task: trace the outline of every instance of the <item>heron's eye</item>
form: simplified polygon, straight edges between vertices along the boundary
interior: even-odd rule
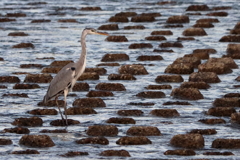
[[[95,32],[95,30],[93,29],[90,31]]]

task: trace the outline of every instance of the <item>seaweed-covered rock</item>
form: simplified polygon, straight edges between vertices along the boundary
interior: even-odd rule
[[[216,107],[240,107],[240,99],[236,97],[233,97],[229,98],[216,98],[213,103],[213,106]]]
[[[108,36],[106,39],[106,41],[115,42],[128,42],[128,39],[124,36]]]
[[[126,157],[131,157],[128,151],[124,150],[106,150],[102,152],[101,151],[100,156],[111,156]]]
[[[141,92],[136,95],[137,97],[146,98],[165,98],[166,94],[165,96],[164,92],[158,91],[148,91],[144,92]]]
[[[207,112],[208,115],[217,116],[221,117],[224,116],[231,116],[232,113],[236,113],[236,110],[232,107],[214,107],[210,108]]]
[[[193,100],[204,99],[204,98],[200,91],[196,88],[176,88],[172,90],[171,95],[172,96],[175,98],[190,100]]]
[[[149,16],[141,15],[143,16],[137,15],[139,16],[134,16],[131,18],[131,22],[151,22],[155,21],[155,20],[154,16]]]
[[[208,83],[217,83],[221,82],[221,81],[217,75],[216,73],[212,72],[196,72],[192,73],[189,77],[189,81],[196,82],[203,82],[201,81]]]
[[[218,74],[223,74],[230,73],[232,72],[231,68],[230,68],[225,64],[221,62],[209,62],[201,64],[198,67],[198,71],[201,72],[214,72]]]
[[[126,137],[122,137],[118,140],[117,140],[116,144],[123,145],[139,145],[152,144],[151,139],[150,141],[147,137],[143,136],[136,136],[132,137],[124,136]]]
[[[127,48],[131,49],[135,49],[148,48],[153,48],[152,44],[148,43],[132,43],[134,44],[129,44],[131,45]]]
[[[37,84],[22,84],[18,83],[14,85],[13,88],[14,89],[34,89],[39,88],[41,87]]]
[[[30,132],[31,131],[27,128],[23,127],[16,127],[14,128],[6,128],[2,131],[5,132],[13,133],[20,134],[29,134]]]
[[[145,87],[146,89],[151,90],[155,90],[168,89],[172,89],[172,86],[170,85],[147,85],[149,86]]]
[[[85,138],[74,141],[78,144],[97,144],[104,145],[108,145],[109,143],[108,139],[104,137],[87,137],[89,138]]]
[[[51,147],[55,146],[55,145],[51,138],[47,135],[25,135],[19,140],[19,144],[31,147]]]
[[[181,74],[190,74],[194,72],[194,68],[192,64],[187,64],[181,63],[181,64],[179,63],[177,64],[172,64],[168,65],[164,72],[165,73]]]
[[[109,22],[122,22],[126,23],[129,22],[128,18],[125,16],[113,16],[109,18]]]
[[[15,122],[12,122],[12,125],[21,126],[29,126],[33,127],[42,126],[43,122],[43,120],[41,118],[37,117],[32,117],[28,118],[17,118],[13,121]]]
[[[112,92],[108,91],[96,91],[92,90],[88,92],[86,96],[89,97],[105,97],[114,96]]]
[[[117,113],[118,115],[123,116],[139,116],[143,115],[143,111],[135,109],[136,110],[118,110]]]
[[[18,77],[14,76],[0,76],[0,83],[20,83],[20,79]]]
[[[183,79],[181,75],[159,75],[161,76],[156,76],[158,77],[154,80],[158,83],[167,82],[183,82]]]
[[[185,15],[179,15],[175,16],[170,16],[167,20],[166,22],[169,23],[189,23],[189,17]]]
[[[101,25],[99,28],[98,26],[98,30],[119,30],[118,24],[108,24],[106,25]]]
[[[99,90],[112,91],[125,91],[126,89],[124,85],[120,83],[98,83],[95,88],[95,89]]]
[[[58,120],[54,120],[50,122],[50,125],[55,126],[67,126],[66,124],[66,120],[60,119],[56,119]],[[68,126],[73,125],[76,125],[81,123],[77,120],[69,119],[67,119]]]
[[[147,75],[148,73],[144,66],[142,65],[122,65],[118,70],[120,74],[125,74],[140,75]]]
[[[89,85],[88,83],[84,82],[80,83],[77,83],[74,85],[72,90],[75,91],[89,91],[90,86]]]
[[[30,114],[37,115],[56,115],[59,113],[54,109],[35,109],[27,112]]]
[[[104,101],[100,98],[79,98],[81,99],[77,99],[73,102],[73,106],[76,107],[88,107],[92,108],[97,107],[106,107],[106,105]]]
[[[106,122],[106,123],[110,123],[123,124],[134,124],[137,122],[132,118],[125,118],[111,117],[113,118],[109,118]]]
[[[175,150],[168,150],[164,152],[164,155],[172,155],[187,156],[191,156],[196,155],[195,151],[191,149],[179,149]]]
[[[240,139],[222,139],[218,138],[220,139],[215,139],[212,143],[212,148],[227,149],[239,149],[240,147]]]
[[[90,114],[97,114],[97,113],[94,109],[90,108],[86,108],[76,107],[71,107],[66,110],[67,115],[78,115],[87,114],[85,115]]]
[[[148,126],[134,126],[132,127],[131,127],[128,129],[126,134],[128,135],[135,136],[160,136],[161,134],[160,130],[156,127]]]
[[[210,85],[205,82],[183,82],[180,87],[181,88],[194,88],[203,89],[207,89],[211,87]]]
[[[204,147],[204,137],[200,134],[180,134],[173,136],[170,142],[172,145],[176,147],[191,148],[199,149]]]
[[[136,78],[131,74],[111,74],[108,76],[108,80],[136,80]]]
[[[188,133],[193,134],[197,134],[206,135],[210,135],[217,134],[217,131],[214,129],[194,129],[192,130]]]
[[[24,82],[29,83],[50,83],[53,78],[50,74],[28,74],[25,78]]]
[[[137,60],[142,61],[156,61],[163,60],[163,57],[159,55],[151,55],[153,56],[147,55],[142,55],[138,57]]]
[[[227,122],[223,119],[200,119],[199,122],[206,124],[223,124]]]
[[[207,5],[203,4],[204,5],[192,5],[188,6],[188,9],[187,7],[186,11],[208,11],[210,9]]]
[[[30,48],[34,49],[36,47],[31,43],[20,43],[15,45],[11,48]]]
[[[118,128],[116,126],[110,125],[92,125],[94,126],[89,126],[87,131],[85,132],[90,136],[116,136],[118,133]]]
[[[203,28],[188,28],[184,30],[182,34],[185,36],[203,36],[207,35],[207,34]]]
[[[6,139],[0,138],[0,145],[8,145],[12,144],[12,140],[10,139]]]
[[[170,117],[176,117],[180,116],[180,115],[176,109],[155,109],[151,111],[150,114],[161,117],[169,118]]]
[[[12,154],[41,154],[36,150],[32,150],[28,149],[26,150],[14,151],[10,153]]]
[[[101,60],[101,61],[105,62],[116,61],[125,61],[129,60],[129,56],[127,54],[123,53],[119,53],[117,54],[105,54]]]

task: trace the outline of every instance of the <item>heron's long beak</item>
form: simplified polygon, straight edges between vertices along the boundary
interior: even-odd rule
[[[109,36],[109,34],[108,33],[100,32],[96,32],[96,34],[100,35]]]

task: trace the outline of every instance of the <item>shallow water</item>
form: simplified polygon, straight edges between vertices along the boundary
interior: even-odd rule
[[[68,116],[72,119],[79,120],[81,124],[67,127],[69,133],[57,134],[48,134],[53,140],[56,146],[49,148],[33,148],[39,151],[40,155],[20,155],[8,154],[13,151],[26,149],[30,147],[19,146],[19,139],[23,136],[11,133],[1,133],[0,138],[9,138],[13,141],[12,145],[0,147],[1,159],[60,159],[59,154],[74,150],[88,152],[89,156],[75,157],[85,159],[109,159],[98,155],[103,151],[111,149],[124,149],[128,151],[133,159],[196,159],[200,158],[219,159],[240,159],[240,151],[233,149],[217,149],[211,148],[212,141],[218,138],[240,138],[239,128],[231,127],[230,117],[223,117],[227,123],[218,125],[208,125],[198,122],[199,119],[216,117],[204,115],[204,111],[210,109],[215,98],[220,98],[227,93],[239,91],[232,86],[240,83],[234,80],[238,76],[239,69],[234,69],[231,74],[218,75],[222,83],[211,84],[211,89],[201,91],[205,99],[194,101],[188,101],[193,105],[187,106],[175,105],[163,106],[163,102],[180,100],[170,97],[171,90],[161,90],[166,94],[166,98],[156,99],[142,99],[135,96],[139,92],[146,91],[145,87],[151,84],[156,84],[155,79],[158,75],[163,75],[165,68],[177,58],[191,53],[195,49],[213,48],[217,50],[217,54],[211,54],[210,57],[222,57],[226,52],[228,43],[218,42],[221,37],[229,34],[229,30],[239,21],[240,16],[239,11],[240,7],[238,0],[225,1],[215,0],[211,1],[195,0],[180,0],[174,5],[156,5],[157,1],[153,0],[143,1],[128,1],[124,3],[118,0],[113,1],[109,0],[95,1],[86,0],[82,1],[48,0],[46,5],[26,5],[30,0],[14,1],[1,0],[0,5],[0,14],[2,19],[7,13],[24,12],[27,17],[11,17],[17,21],[0,23],[0,57],[4,57],[4,61],[0,62],[0,75],[14,75],[13,72],[41,73],[41,69],[31,68],[32,69],[20,68],[20,64],[36,63],[48,66],[54,60],[48,59],[41,60],[35,58],[53,57],[57,60],[77,60],[81,51],[79,40],[82,30],[87,27],[96,28],[104,24],[109,24],[108,19],[116,13],[130,11],[137,12],[138,14],[156,12],[161,13],[162,17],[156,17],[156,22],[146,23],[118,23],[120,30],[107,32],[112,35],[125,35],[129,41],[120,43],[107,42],[103,36],[87,36],[87,42],[88,52],[87,67],[91,68],[102,62],[101,58],[107,53],[127,53],[131,60],[118,62],[120,65],[136,63],[144,64],[149,74],[138,76],[136,81],[110,81],[106,78],[112,73],[118,73],[118,67],[103,67],[108,70],[106,75],[102,75],[98,81],[85,80],[90,86],[90,90],[94,90],[96,85],[101,82],[123,83],[127,90],[123,92],[114,92],[114,97],[102,97],[107,107],[94,109],[99,113],[94,115],[78,115]],[[175,42],[185,29],[191,27],[199,18],[210,18],[204,14],[212,11],[202,12],[202,16],[189,16],[190,23],[183,24],[184,28],[164,28],[167,18],[172,15],[184,15],[188,6],[192,4],[203,4],[207,4],[210,8],[218,6],[228,6],[233,8],[228,10],[222,10],[230,14],[226,17],[210,17],[219,19],[220,23],[214,23],[215,28],[206,28],[207,36],[195,37],[195,41],[182,41],[184,48],[171,48],[175,53],[163,53],[151,52],[155,49],[162,49],[157,46],[162,42],[147,41],[143,38],[149,36],[153,30],[171,30],[174,34],[166,37],[168,42]],[[99,124],[106,124],[106,120],[112,117],[120,117],[115,113],[121,109],[141,109],[145,115],[138,117],[133,117],[136,121],[136,125],[157,126],[163,135],[159,136],[147,137],[152,141],[152,145],[123,146],[117,145],[116,141],[122,136],[126,136],[126,132],[131,125],[116,124],[119,130],[118,137],[107,137],[110,145],[76,145],[74,140],[89,137],[86,133],[88,126]],[[1,116],[0,123],[0,130],[14,127],[11,123],[15,118],[32,116],[25,112],[37,108],[37,103],[41,101],[49,84],[39,84],[41,89],[25,90],[15,90],[11,88],[15,85],[6,83],[7,89],[0,89],[0,95],[8,93],[27,93],[30,98],[3,97],[0,101],[0,112]],[[167,156],[162,153],[168,150],[177,149],[170,145],[170,139],[177,134],[184,134],[193,129],[206,129],[213,128],[219,133],[213,135],[205,136],[205,145],[203,149],[195,150],[196,155],[188,157],[178,156]],[[177,118],[165,118],[155,117],[149,114],[152,109],[169,108],[177,109],[181,116]],[[44,122],[42,127],[30,127],[30,134],[37,134],[44,129],[50,129],[63,128],[50,126],[50,121],[60,118],[60,114],[56,116],[41,116]],[[165,59],[161,61],[147,61],[141,62],[136,60],[139,55],[160,55]],[[203,156],[205,151],[231,151],[235,156]],[[150,49],[127,49],[131,43],[142,43],[140,42],[151,43],[154,47]],[[15,49],[11,46],[23,42],[30,42],[34,44],[35,49]],[[77,97],[67,97],[68,108],[76,98],[86,97],[87,92],[75,92]],[[100,6],[103,11],[80,11],[79,8],[89,6]],[[137,25],[145,25],[145,30],[124,30],[123,26]],[[136,106],[128,105],[129,102],[154,102],[154,106]],[[11,32],[22,31],[30,36],[18,37],[6,36]],[[66,15],[63,16],[47,14],[56,13],[56,9],[63,7],[75,7],[76,9],[66,9],[58,11]],[[58,19],[76,19],[79,23],[58,23]],[[50,23],[30,23],[35,19],[51,19]],[[179,87],[181,83],[169,83],[174,88]],[[22,84],[26,75],[18,75]],[[185,81],[188,81],[189,75],[182,75]],[[240,60],[235,60],[239,66]],[[166,121],[173,124],[162,123]]]

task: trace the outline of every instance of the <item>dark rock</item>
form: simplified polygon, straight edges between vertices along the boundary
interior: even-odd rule
[[[87,68],[86,67],[85,72],[95,72],[100,75],[103,75],[107,73],[107,70],[104,68]]]
[[[139,56],[137,59],[137,60],[142,61],[156,61],[163,60],[163,57],[159,55],[151,56],[145,55],[147,56],[141,55],[143,56]]]
[[[136,80],[136,78],[131,74],[111,74],[108,76],[108,80]]]
[[[124,36],[108,36],[106,39],[106,41],[115,42],[128,42],[128,39]]]
[[[17,127],[13,128],[6,128],[2,131],[6,132],[20,134],[29,134],[30,132],[31,131],[27,128],[21,127]]]
[[[209,9],[210,8],[206,5],[205,4],[201,5],[193,5],[187,6],[189,7],[185,10],[188,11],[208,11]]]
[[[118,30],[119,29],[118,24],[108,24],[106,25],[102,25],[97,29],[100,30]]]
[[[27,94],[23,93],[18,93],[14,94],[8,93],[9,94],[4,94],[1,96],[6,97],[18,97],[25,98],[29,98]]]
[[[148,91],[144,92],[141,92],[136,95],[137,97],[146,98],[164,98],[167,96],[163,93],[165,92],[157,91]]]
[[[96,91],[92,90],[88,92],[86,96],[89,97],[105,97],[114,96],[112,92],[108,91]]]
[[[80,108],[85,107],[93,108],[96,107],[106,107],[106,105],[104,101],[100,98],[79,98],[81,99],[77,99],[73,102],[73,106],[76,107],[82,107]]]
[[[111,156],[126,157],[131,157],[128,151],[124,150],[106,150],[102,152],[101,151],[100,156]]]
[[[140,16],[135,16],[131,18],[131,22],[151,22],[155,21],[155,20],[154,16],[147,16],[143,15],[143,16],[138,15]]]
[[[214,12],[206,14],[208,16],[215,16],[224,17],[228,16],[228,13],[226,12]]]
[[[119,16],[132,17],[137,15],[137,13],[135,12],[119,12],[121,13],[116,13],[115,16]]]
[[[179,37],[178,36],[177,41],[192,41],[196,39],[193,37]]]
[[[148,85],[146,88],[146,89],[151,90],[155,90],[168,89],[172,89],[172,86],[170,85]]]
[[[218,19],[214,18],[202,18],[204,19],[200,19],[195,22],[198,23],[203,23],[207,22],[212,23],[217,23],[220,21]]]
[[[0,76],[0,83],[20,83],[20,79],[18,77],[14,76]]]
[[[203,36],[207,35],[207,34],[203,28],[188,28],[184,30],[182,34],[185,36]]]
[[[75,91],[89,91],[90,86],[89,85],[88,83],[84,82],[82,83],[76,83],[73,88],[72,90]]]
[[[231,122],[234,123],[240,124],[240,113],[238,112],[239,113],[235,113],[231,114]]]
[[[0,18],[0,23],[3,22],[7,22],[16,21],[16,19],[4,18]]]
[[[58,129],[52,130],[44,129],[39,132],[41,133],[67,133],[69,132],[65,129]]]
[[[240,44],[228,44],[227,49],[227,56],[228,56],[234,59],[240,59]]]
[[[204,147],[204,137],[200,134],[179,134],[174,136],[173,136],[170,142],[171,144],[172,145],[176,147],[191,148],[199,149]]]
[[[125,61],[129,60],[129,56],[127,54],[123,53],[119,53],[117,54],[105,54],[101,60],[101,61],[105,62],[116,61]]]
[[[20,43],[15,45],[11,48],[33,48],[31,49],[35,48],[33,44],[31,43]]]
[[[102,10],[101,7],[83,7],[79,10],[86,11],[101,11]]]
[[[227,149],[239,149],[240,147],[240,139],[222,139],[218,138],[220,139],[215,139],[212,143],[212,148]]]
[[[208,22],[203,22],[205,23],[197,23],[194,25],[192,26],[195,28],[212,28],[215,26],[213,24]]]
[[[135,26],[125,26],[124,28],[125,30],[136,29],[141,29],[141,30],[146,28],[142,25],[137,25]]]
[[[197,68],[200,63],[201,65],[201,60],[199,58],[195,57],[179,57],[181,58],[177,58],[173,63],[174,64],[188,64],[186,65],[190,64],[195,68]]]
[[[9,36],[27,36],[29,35],[23,32],[12,32],[7,35]]]
[[[168,50],[169,49],[164,49],[158,50],[160,49],[154,49],[153,52],[166,52],[170,53],[174,52],[172,49]]]
[[[204,152],[203,155],[219,155],[226,156],[235,155],[231,152]]]
[[[14,85],[13,88],[14,89],[34,89],[39,88],[41,87],[37,84],[22,84],[18,83]]]
[[[221,42],[240,42],[240,35],[226,35],[228,36],[224,36],[218,41]]]
[[[134,110],[118,110],[117,113],[118,115],[123,116],[139,116],[143,115],[143,112],[140,110],[136,110],[138,109]]]
[[[143,103],[141,102],[137,103],[135,102],[131,102],[127,104],[129,105],[142,106],[152,106],[156,103],[147,102]]]
[[[183,79],[181,75],[159,75],[161,76],[156,76],[158,77],[154,80],[158,83],[167,82],[183,82]]]
[[[199,122],[206,124],[222,124],[227,122],[223,119],[200,119]]]
[[[41,154],[36,150],[32,150],[28,149],[26,150],[14,151],[10,153],[12,154]]]
[[[46,23],[51,22],[51,20],[45,19],[34,19],[36,20],[32,20],[31,23]]]
[[[231,97],[233,98],[218,98],[214,100],[213,105],[215,107],[240,107],[240,99],[235,97]]]
[[[218,6],[216,7],[212,7],[212,10],[225,10],[232,9],[232,7],[228,6]]]
[[[24,13],[8,13],[7,12],[6,17],[26,17],[26,14]]]
[[[55,145],[51,138],[47,135],[25,135],[19,140],[19,144],[22,145],[28,146],[31,147],[51,147],[55,146]]]
[[[118,63],[99,63],[101,64],[97,64],[97,66],[120,66],[120,64]]]
[[[50,83],[53,78],[50,74],[29,74],[25,77],[24,82],[29,83]]]
[[[157,127],[147,126],[134,126],[132,127],[131,127],[128,129],[126,134],[128,135],[135,136],[161,136],[161,132],[160,131]]]
[[[89,155],[88,152],[84,152],[74,151],[70,151],[68,152],[59,156],[64,157],[69,157],[82,156]]]
[[[134,65],[122,65],[121,68],[120,66],[118,70],[120,74],[125,74],[140,75],[147,75],[148,73],[144,66],[142,65],[136,65],[132,64]]]
[[[185,15],[180,15],[176,16],[170,16],[167,20],[166,22],[169,23],[189,23],[189,17]]]
[[[12,144],[12,140],[10,139],[6,139],[0,138],[0,145],[8,145]]]
[[[120,83],[98,83],[95,88],[95,89],[99,90],[112,91],[125,91],[126,89],[124,85]]]
[[[63,23],[77,23],[79,22],[75,19],[59,19],[58,22]]]
[[[168,28],[183,28],[183,25],[181,24],[168,24],[170,25],[166,25],[163,27]]]
[[[61,69],[63,67],[44,67],[41,72],[42,73],[53,73],[57,74]]]
[[[87,135],[92,136],[116,136],[118,133],[118,128],[116,126],[110,125],[95,125],[93,126],[89,126],[87,132],[86,130]]]
[[[134,44],[129,44],[131,45],[127,48],[131,49],[135,49],[148,48],[153,48],[152,44],[148,43],[132,43]]]
[[[139,145],[152,144],[151,140],[150,140],[146,137],[142,136],[138,136],[132,137],[124,136],[126,137],[122,137],[118,140],[117,140],[116,144],[123,145]]]
[[[157,12],[153,12],[151,13],[142,13],[138,15],[141,16],[150,16],[157,17],[161,16],[161,14]]]
[[[20,68],[41,68],[44,67],[40,64],[22,64],[21,63]]]
[[[234,68],[238,68],[238,66],[235,62],[231,57],[225,57],[223,58],[211,58],[206,62],[209,63],[223,63],[227,66],[226,67],[234,69]]]
[[[198,71],[201,72],[215,72],[217,74],[225,74],[230,73],[232,72],[231,68],[228,67],[228,66],[221,62],[209,62],[201,64],[198,67]]]
[[[163,105],[193,105],[188,102],[183,102],[181,101],[182,102],[178,101],[173,102],[169,101],[168,102],[164,102]]]
[[[78,144],[97,144],[104,145],[108,145],[109,143],[108,139],[104,137],[88,137],[90,138],[85,138],[74,141]]]
[[[55,126],[66,126],[66,120],[58,119],[56,120],[54,120],[50,122],[50,125]],[[67,118],[68,126],[73,125],[80,124],[80,122],[78,120],[68,119]]]
[[[191,156],[196,155],[195,151],[191,149],[179,149],[175,150],[168,150],[164,152],[164,155],[172,155],[187,156]]]
[[[27,3],[27,5],[44,5],[49,3],[46,2],[31,2]]]
[[[144,40],[155,41],[163,41],[167,39],[163,36],[149,36],[144,38],[146,39]]]
[[[45,104],[42,102],[40,102],[36,105],[40,106],[44,106],[53,107],[57,106],[56,101],[55,100],[51,100],[49,101]],[[58,100],[58,103],[59,107],[63,107],[64,105],[64,101],[62,100]]]
[[[151,35],[173,35],[172,31],[168,30],[161,30],[159,31],[153,31],[152,30]]]
[[[194,72],[194,67],[193,65],[189,63],[190,64],[184,63],[186,64],[182,63],[178,63],[176,64],[172,64],[168,65],[164,72],[165,73],[181,74],[190,74]]]
[[[228,98],[239,97],[240,99],[240,93],[228,93],[224,95],[224,98]]]
[[[70,63],[74,63],[73,62],[72,60],[66,60],[62,61],[53,61],[50,65],[50,66],[54,66],[57,67],[55,66],[59,67],[63,67],[68,64]]]
[[[205,82],[183,82],[180,87],[181,88],[194,88],[203,89],[207,89],[211,87],[210,85]]]
[[[163,48],[170,47],[183,48],[183,47],[182,43],[178,42],[172,42],[174,43],[168,42],[164,43],[162,43],[158,46]]]
[[[232,113],[236,113],[236,110],[232,107],[213,107],[209,109],[206,114],[209,115],[222,117],[223,116],[231,116]]]
[[[172,90],[171,95],[172,96],[174,97],[172,98],[184,99],[189,100],[193,100],[204,99],[204,98],[200,91],[196,88],[176,88]]]
[[[78,79],[78,81],[91,80],[99,80],[99,78],[100,78],[98,73],[94,72],[84,72]]]
[[[180,115],[176,109],[155,109],[151,111],[150,114],[161,117],[169,118],[170,117],[176,117],[180,116]]]
[[[54,109],[35,109],[27,112],[30,114],[37,115],[56,115],[59,113]]]
[[[113,16],[109,18],[109,22],[122,22],[126,23],[129,22],[128,18],[125,16]]]
[[[197,53],[187,54],[183,56],[185,57],[195,57],[199,59],[209,59],[209,53],[203,52],[199,52]]]
[[[108,123],[124,124],[134,124],[137,122],[132,118],[122,118],[114,117],[109,119],[105,122]]]
[[[85,108],[75,107],[71,107],[69,108],[68,108],[66,112],[67,112],[67,115],[75,115],[90,114],[97,114],[97,113],[94,109],[90,108]]]
[[[43,122],[43,120],[41,118],[37,117],[33,117],[29,118],[17,118],[13,121],[15,122],[10,123],[13,125],[20,126],[29,126],[33,127],[42,126]]]
[[[210,135],[217,134],[217,131],[214,129],[194,129],[192,130],[188,133],[193,134],[197,134],[206,135]]]
[[[194,82],[203,82],[201,81],[208,83],[217,83],[221,82],[221,81],[217,75],[216,73],[212,72],[196,72],[192,73],[189,77],[189,81]]]

